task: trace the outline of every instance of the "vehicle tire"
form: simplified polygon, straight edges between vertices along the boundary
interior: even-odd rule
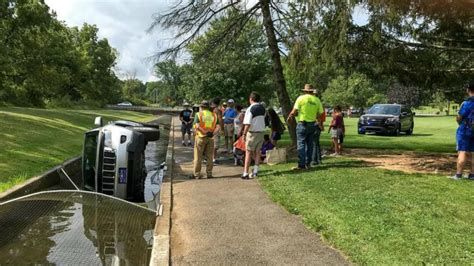
[[[154,141],[160,140],[159,139],[160,137],[160,133],[159,129],[154,128],[150,127],[134,127],[130,128],[133,129],[135,131],[143,134],[145,138],[145,142]]]
[[[398,125],[394,132],[394,136],[400,136],[401,128],[401,127],[402,126]]]
[[[363,135],[367,134],[366,133],[365,131],[362,132],[358,131],[358,134]]]
[[[147,123],[143,123],[141,124],[145,127],[149,127],[152,128],[159,129],[159,125],[157,124]]]
[[[413,122],[412,124],[408,130],[406,131],[406,135],[412,135],[413,134],[414,124]]]

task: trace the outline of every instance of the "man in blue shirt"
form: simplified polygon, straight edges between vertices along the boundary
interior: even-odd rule
[[[223,114],[224,125],[225,147],[226,148],[228,153],[232,153],[234,133],[234,120],[237,116],[237,112],[234,108],[234,100],[230,98],[227,102],[227,107]]]
[[[467,87],[467,91],[469,98],[465,101],[462,104],[456,119],[459,125],[456,134],[457,149],[458,153],[457,167],[457,171],[455,175],[449,178],[456,180],[462,179],[462,175],[465,164],[467,159],[468,153],[472,155],[474,151],[474,136],[473,132],[474,116],[474,81],[471,81]],[[468,179],[474,180],[474,157],[471,156],[472,160],[471,169]]]
[[[185,137],[186,133],[188,136],[188,146],[192,146],[191,138],[192,120],[193,120],[191,116],[193,112],[192,111],[189,107],[190,105],[186,102],[183,104],[184,108],[180,113],[179,118],[182,123],[181,127],[182,137],[182,146],[186,146]]]

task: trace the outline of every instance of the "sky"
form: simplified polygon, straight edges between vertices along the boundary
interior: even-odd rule
[[[158,80],[153,74],[153,62],[149,60],[153,55],[167,47],[172,43],[172,33],[161,29],[157,27],[152,33],[146,33],[153,21],[153,15],[165,12],[177,1],[169,0],[45,0],[48,6],[56,12],[58,19],[63,21],[69,26],[81,26],[85,23],[98,25],[99,31],[99,37],[108,39],[110,45],[118,51],[119,55],[117,66],[116,73],[120,78],[130,77],[131,73],[144,82]],[[356,8],[354,11],[354,21],[358,24],[363,24],[367,23],[367,16],[363,8]]]
[[[157,13],[165,11],[173,1],[161,0],[45,0],[48,6],[57,13],[58,19],[66,22],[67,26],[81,26],[85,23],[98,25],[100,38],[107,38],[111,46],[115,48],[119,53],[118,62],[116,72],[122,79],[124,74],[135,74],[137,78],[145,82],[157,80],[152,70],[153,63],[148,59],[162,49],[169,41],[171,36],[169,32],[165,32],[157,28],[151,33],[146,32],[153,20],[152,16]]]

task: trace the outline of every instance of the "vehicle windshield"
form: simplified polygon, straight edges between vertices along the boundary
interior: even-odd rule
[[[392,115],[399,115],[400,113],[400,106],[396,105],[374,105],[372,108],[371,107],[367,113],[368,114],[373,114]]]

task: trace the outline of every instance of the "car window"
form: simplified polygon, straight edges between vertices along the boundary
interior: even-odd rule
[[[367,113],[368,114],[378,114],[395,115],[399,115],[401,107],[397,105],[373,105],[375,106],[371,107]]]

